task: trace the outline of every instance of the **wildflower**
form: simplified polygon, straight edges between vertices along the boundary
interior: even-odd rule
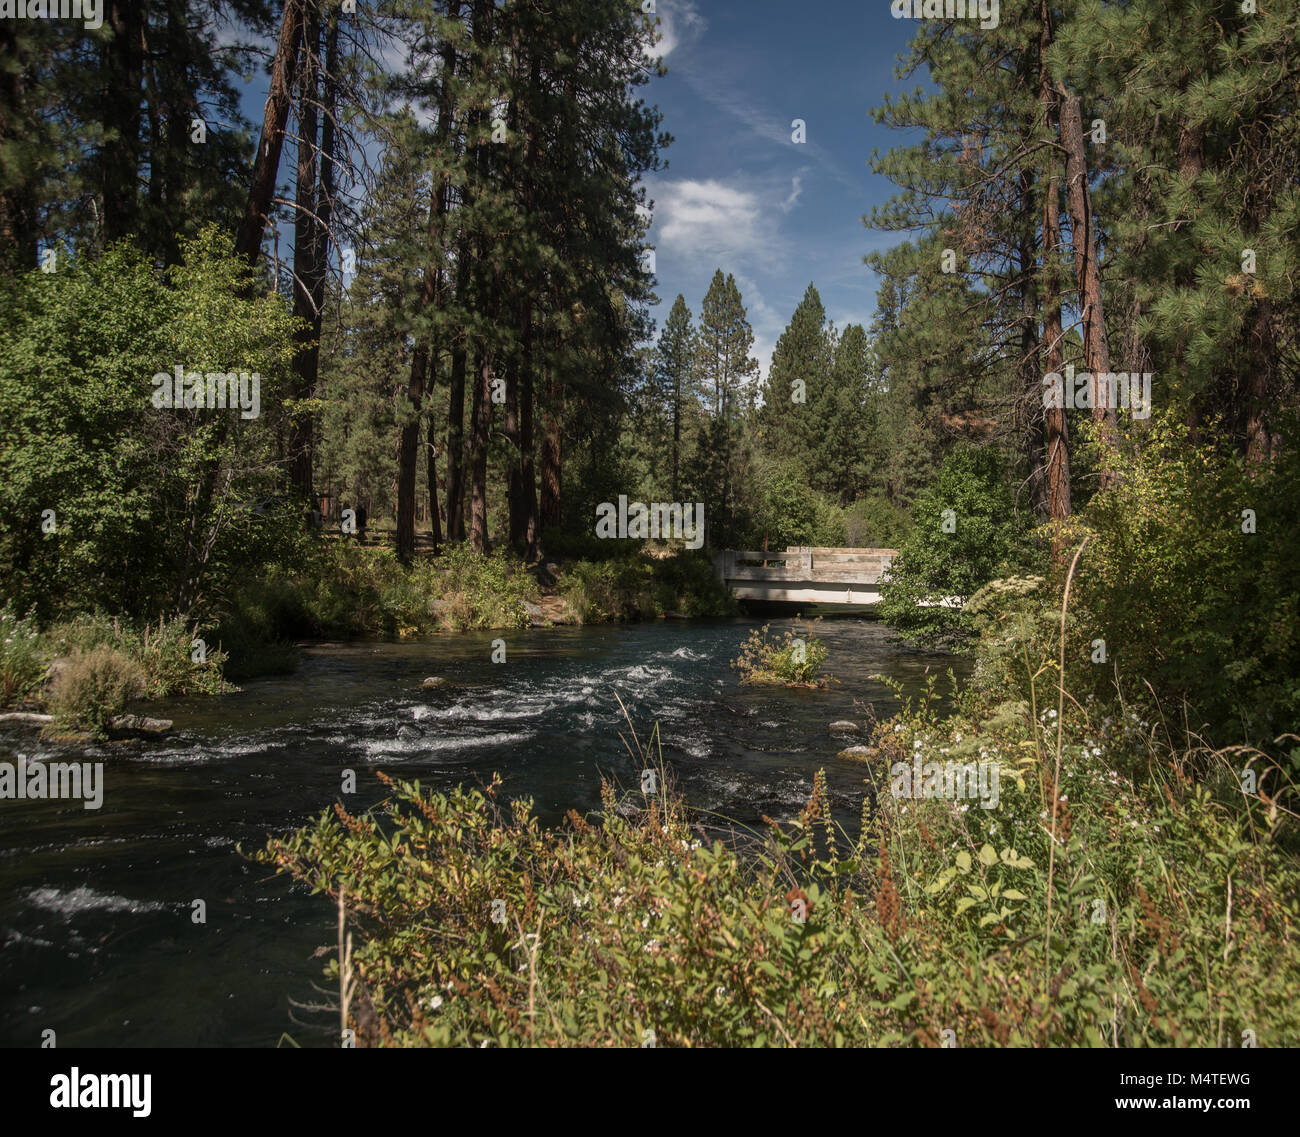
[[[437,1010],[443,1005],[443,998],[439,995],[435,995],[430,1001],[429,1005],[433,1010]]]

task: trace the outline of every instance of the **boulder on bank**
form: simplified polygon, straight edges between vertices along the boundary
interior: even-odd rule
[[[863,745],[854,745],[838,752],[837,757],[858,762],[869,762],[877,756],[877,752],[875,748]]]
[[[171,731],[173,725],[172,720],[157,719],[138,715],[124,715],[114,718],[108,725],[108,736],[114,739],[144,737],[157,737]]]

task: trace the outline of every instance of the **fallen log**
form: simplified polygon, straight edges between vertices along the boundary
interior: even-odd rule
[[[157,735],[170,731],[173,726],[172,720],[157,719],[139,715],[122,715],[110,720],[109,731],[129,736],[133,734]],[[0,712],[0,723],[17,723],[42,726],[53,724],[54,719],[53,715],[31,712]]]

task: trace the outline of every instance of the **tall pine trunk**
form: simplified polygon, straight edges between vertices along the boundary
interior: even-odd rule
[[[463,330],[459,330],[452,345],[448,409],[446,499],[448,541],[459,542],[465,540],[464,505],[464,465],[465,451],[464,412],[468,357]],[[467,242],[463,241],[458,255],[457,296],[463,297],[469,283]]]
[[[294,255],[294,314],[300,322],[292,368],[291,396],[295,401],[308,400],[314,395],[318,377],[320,312],[323,290],[316,281],[324,276],[319,263],[322,251],[317,214],[319,191],[319,125],[318,121],[320,24],[314,4],[305,13],[299,82]],[[289,421],[288,464],[291,485],[305,501],[311,499],[313,430],[311,416],[295,410]]]
[[[140,220],[137,186],[140,170],[142,107],[144,10],[137,0],[109,0],[103,20],[111,33],[103,48],[103,72],[107,86],[103,99],[101,121],[104,137],[99,158],[100,189],[102,197],[104,243],[109,244],[135,233]]]
[[[1044,179],[1044,210],[1042,239],[1043,261],[1043,300],[1046,306],[1044,324],[1042,362],[1045,374],[1063,375],[1063,338],[1061,291],[1059,270],[1062,240],[1060,231],[1058,170],[1056,156],[1050,148],[1045,151],[1047,167]],[[1048,514],[1053,523],[1065,520],[1071,512],[1070,459],[1065,406],[1044,408],[1044,446],[1047,466],[1046,481]],[[1047,71],[1046,53],[1051,41],[1049,0],[1043,0],[1041,10],[1039,67],[1040,81],[1039,90],[1045,134],[1051,135],[1057,110],[1057,99]],[[1053,557],[1059,560],[1060,550],[1054,537]]]
[[[1102,488],[1111,482],[1114,457],[1118,442],[1117,414],[1113,405],[1114,392],[1106,389],[1102,379],[1111,372],[1098,257],[1098,238],[1092,208],[1079,98],[1059,86],[1059,132],[1066,159],[1066,194],[1071,223],[1071,234],[1082,323],[1085,365],[1092,378],[1092,418],[1097,427],[1102,447]]]
[[[489,551],[487,516],[487,454],[492,407],[491,396],[492,381],[495,376],[495,349],[490,339],[483,337],[478,344],[474,394],[471,418],[470,445],[470,513],[469,536],[470,545],[476,552],[485,553]]]
[[[541,457],[540,517],[542,533],[552,527],[558,527],[561,519],[562,455],[563,390],[552,365],[547,371],[545,410],[543,414]]]
[[[303,0],[285,0],[259,142],[248,199],[236,246],[237,252],[251,265],[257,261],[274,187],[290,104],[299,48],[304,26]]]
[[[454,46],[448,39],[443,46],[443,72],[439,96],[434,148],[445,159],[432,187],[422,283],[413,314],[415,327],[428,321],[428,328],[417,335],[407,389],[412,418],[399,433],[397,456],[396,548],[399,561],[408,562],[414,553],[416,478],[420,429],[424,403],[426,377],[432,378],[436,373],[437,349],[429,316],[442,291],[442,262],[450,188],[449,166],[445,161],[446,148],[451,144],[451,100],[456,57]],[[427,455],[429,463],[430,507],[435,543],[440,540],[436,496],[436,469],[431,448]],[[448,16],[454,20],[459,12],[459,0],[448,0]],[[434,436],[431,423],[428,436]]]

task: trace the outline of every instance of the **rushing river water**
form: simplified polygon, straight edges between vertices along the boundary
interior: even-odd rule
[[[864,768],[835,755],[849,740],[827,731],[832,720],[862,717],[856,701],[888,715],[897,704],[872,674],[887,673],[911,693],[922,689],[926,671],[962,670],[958,661],[907,650],[884,625],[847,612],[823,620],[819,632],[831,651],[825,667],[842,682],[824,692],[741,686],[728,665],[755,622],[744,620],[470,634],[415,643],[360,643],[311,647],[294,675],[248,682],[241,693],[218,699],[183,698],[150,705],[149,713],[174,719],[177,730],[165,740],[72,747],[42,743],[26,728],[0,732],[0,761],[20,756],[105,762],[103,807],[88,811],[81,802],[0,800],[0,1045],[38,1046],[47,1029],[65,1046],[274,1046],[286,1032],[301,1046],[333,1044],[337,1018],[294,1010],[290,1003],[324,1002],[321,947],[335,942],[335,914],[329,903],[241,858],[236,844],[252,849],[327,809],[340,795],[342,770],[355,769],[358,789],[345,803],[358,812],[385,796],[376,769],[436,788],[503,775],[506,797],[532,797],[544,822],[598,808],[601,772],[637,787],[639,770],[622,745],[619,693],[643,742],[658,721],[665,755],[690,803],[746,823],[798,814],[818,768],[825,768],[836,813],[850,823],[861,814]],[[508,644],[506,662],[491,663],[492,641],[499,636]],[[194,899],[206,901],[206,924],[191,920]],[[448,679],[447,687],[421,689],[430,674]]]

